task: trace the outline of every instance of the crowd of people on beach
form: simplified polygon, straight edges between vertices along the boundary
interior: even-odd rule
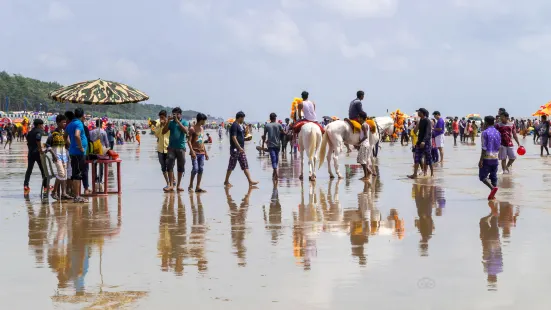
[[[513,142],[520,148],[519,134],[524,137],[532,131],[533,141],[541,144],[541,156],[545,152],[549,155],[548,149],[550,124],[545,115],[539,120],[520,120],[512,118],[504,108],[500,108],[496,116],[487,116],[481,121],[456,117],[444,119],[439,111],[433,111],[431,120],[428,109],[421,108],[416,111],[417,116],[404,122],[400,140],[401,145],[406,146],[412,143],[413,163],[413,173],[407,178],[415,179],[421,176],[434,176],[434,164],[444,161],[445,136],[453,136],[454,147],[463,142],[475,144],[476,136],[481,135],[481,154],[479,164],[479,179],[490,188],[489,199],[493,199],[497,191],[497,174],[500,161],[503,174],[509,174],[517,156]],[[80,203],[88,201],[80,194],[81,184],[84,188],[83,194],[91,194],[86,161],[89,156],[108,156],[116,144],[139,142],[142,125],[109,122],[106,118],[99,118],[94,121],[86,121],[83,110],[79,108],[56,116],[55,125],[46,125],[42,119],[35,119],[31,130],[24,136],[28,146],[28,166],[24,181],[24,190],[27,195],[30,191],[29,182],[35,164],[39,166],[43,179],[43,187],[47,187],[44,158],[40,154],[51,153],[56,169],[56,180],[51,194],[54,199],[71,199]],[[192,124],[183,118],[181,109],[177,107],[169,113],[165,110],[158,112],[159,120],[151,129],[157,140],[158,161],[166,184],[164,192],[185,191],[183,180],[187,155],[189,155],[192,167],[187,191],[201,193],[206,192],[201,186],[205,163],[210,158],[205,144],[212,143],[212,139],[205,129],[213,124],[207,124],[207,116],[200,112]],[[259,152],[269,154],[273,170],[272,177],[275,183],[279,178],[279,158],[287,156],[290,144],[290,154],[297,152],[297,137],[300,127],[296,123],[307,122],[315,123],[323,130],[331,121],[318,122],[315,103],[309,99],[309,95],[306,91],[301,94],[302,99],[296,108],[300,119],[286,118],[284,122],[278,119],[276,113],[270,113],[268,122],[264,124],[245,124],[245,114],[240,110],[230,124],[217,126],[220,140],[225,128],[230,140],[229,160],[223,185],[231,188],[230,178],[238,163],[251,187],[259,184],[251,177],[244,142],[250,140],[252,129],[263,130],[261,142],[257,148]],[[358,91],[354,100],[350,103],[348,116],[345,120],[352,126],[359,124],[360,139],[354,147],[358,150],[357,163],[362,166],[364,173],[363,180],[368,180],[371,175],[375,175],[371,160],[372,149],[368,139],[370,132],[369,119],[362,106],[364,91]],[[0,133],[6,133],[6,148],[16,136],[12,125],[2,127]],[[101,184],[103,170],[101,166],[97,179],[92,182]],[[48,137],[44,145],[40,142],[43,136]]]

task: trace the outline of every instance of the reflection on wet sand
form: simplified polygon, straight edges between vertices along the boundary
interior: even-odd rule
[[[159,231],[158,250],[158,255],[161,259],[161,270],[165,272],[172,271],[178,276],[184,275],[184,266],[197,265],[199,273],[208,271],[208,261],[205,254],[205,236],[207,231],[203,206],[201,200],[200,195],[197,195],[197,203],[195,202],[194,195],[190,193],[190,200],[192,215],[192,222],[190,233],[187,232],[187,222],[185,206],[181,196],[172,194],[165,196],[161,211]],[[177,208],[174,207],[177,199]],[[191,258],[193,261],[186,261]]]
[[[235,249],[235,254],[238,259],[238,266],[242,267],[246,267],[246,252],[247,250],[244,244],[244,241],[247,233],[246,220],[247,213],[249,205],[249,198],[254,188],[249,187],[248,191],[245,195],[239,207],[237,205],[234,201],[229,191],[229,188],[225,188],[226,196],[229,210],[231,229],[231,234],[232,244]]]
[[[421,256],[428,256],[428,243],[431,238],[435,228],[432,216],[432,208],[434,203],[432,186],[417,184],[413,184],[413,192],[417,209],[418,217],[415,221],[416,228],[418,228],[421,238],[419,245],[419,252]]]
[[[47,261],[50,268],[57,274],[58,282],[58,289],[68,288],[70,282],[77,295],[83,294],[85,290],[85,277],[88,271],[89,261],[93,253],[94,245],[98,247],[101,257],[104,238],[117,236],[120,232],[121,223],[120,218],[121,207],[118,208],[118,220],[113,224],[108,208],[106,198],[94,198],[90,207],[86,205],[81,207],[68,205],[55,204],[51,206],[47,204],[41,204],[37,215],[30,201],[26,204],[29,221],[29,247],[34,253],[36,262],[40,264],[44,263],[44,254],[47,250]]]
[[[308,184],[309,195],[308,204],[305,204],[304,193],[304,187],[301,187],[301,202],[298,208],[298,212],[293,212],[293,254],[298,265],[303,266],[304,270],[311,270],[311,259],[317,257],[316,236],[322,229],[321,221],[323,216],[317,206],[317,197],[315,191],[315,186],[311,183]]]
[[[102,258],[105,239],[118,236],[121,228],[121,203],[119,198],[117,213],[117,219],[113,220],[110,214],[106,197],[97,197],[91,200],[91,205],[77,206],[70,204],[41,204],[37,212],[31,202],[27,200],[29,248],[33,253],[38,264],[44,264],[44,253],[47,253],[47,264],[56,275],[58,282],[55,295],[51,297],[54,302],[64,303],[83,304],[89,303],[88,308],[99,307],[108,305],[115,308],[126,305],[147,294],[143,292],[103,292]],[[90,261],[95,253],[99,253],[99,273],[102,280],[102,284],[97,293],[86,292],[85,278],[89,271]],[[75,294],[65,294],[67,288],[72,288]]]
[[[274,182],[274,186],[272,192],[268,213],[266,215],[266,210],[263,206],[264,220],[265,226],[267,231],[271,232],[271,240],[273,245],[277,245],[280,237],[282,233],[282,216],[281,205],[279,199],[279,194],[277,184],[277,182]]]
[[[481,218],[479,222],[480,230],[480,238],[482,242],[482,260],[484,271],[487,274],[488,290],[497,290],[497,275],[503,271],[503,259],[498,223],[498,216],[497,207],[494,202],[490,202],[489,205],[491,209],[491,214]]]

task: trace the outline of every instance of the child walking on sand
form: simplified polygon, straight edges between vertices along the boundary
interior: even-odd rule
[[[360,133],[359,150],[357,158],[357,163],[361,165],[364,172],[364,176],[361,180],[369,180],[369,178],[372,174],[375,175],[372,170],[372,160],[371,162],[372,151],[369,139],[370,128],[366,121],[367,117],[366,113],[362,111],[363,112],[359,112],[358,116],[360,124],[362,124]]]
[[[202,113],[198,113],[196,117],[196,122],[194,126],[190,126],[189,133],[190,139],[188,140],[188,144],[190,148],[190,154],[192,161],[192,170],[190,178],[190,183],[188,188],[189,192],[193,192],[193,185],[195,176],[197,176],[197,182],[195,190],[196,193],[202,193],[207,192],[201,188],[201,183],[204,165],[204,161],[209,159],[204,143],[204,131],[203,126],[207,120],[207,116]]]
[[[495,127],[495,118],[492,116],[486,116],[484,120],[484,130],[481,136],[481,155],[479,163],[479,178],[491,191],[488,197],[489,200],[493,200],[498,190],[497,183],[497,173],[499,165],[498,157],[501,143],[501,136],[499,132]]]

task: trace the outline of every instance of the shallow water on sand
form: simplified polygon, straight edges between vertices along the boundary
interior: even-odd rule
[[[152,135],[143,135],[141,148],[132,143],[117,148],[123,161],[123,194],[93,199],[86,205],[41,203],[38,191],[40,184],[38,167],[31,179],[32,192],[28,200],[23,199],[22,185],[26,164],[24,143],[14,143],[12,151],[0,150],[0,298],[3,309],[104,309],[124,307],[142,309],[339,309],[357,307],[387,309],[550,309],[549,288],[550,231],[543,228],[550,219],[548,191],[551,179],[551,158],[539,158],[539,148],[526,141],[528,153],[514,164],[513,174],[500,176],[498,200],[490,206],[486,198],[488,191],[478,180],[479,146],[463,145],[453,148],[451,139],[446,140],[445,164],[436,166],[435,177],[411,181],[404,177],[411,172],[412,154],[410,148],[384,143],[378,160],[380,177],[364,184],[355,163],[355,155],[341,155],[341,171],[347,175],[346,179],[330,181],[324,166],[315,185],[298,181],[299,161],[290,155],[282,159],[279,186],[273,187],[269,157],[258,155],[252,142],[246,146],[252,176],[261,182],[257,189],[249,189],[239,168],[232,175],[233,188],[226,190],[222,187],[229,151],[227,139],[209,146],[210,159],[205,165],[204,184],[205,194],[165,194]],[[187,173],[184,184],[186,189],[189,181]],[[188,160],[186,171],[192,169]]]

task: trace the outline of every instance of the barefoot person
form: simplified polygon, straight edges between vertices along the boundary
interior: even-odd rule
[[[503,173],[506,174],[510,173],[510,168],[515,160],[516,158],[513,142],[513,138],[519,147],[520,145],[517,135],[516,127],[513,123],[509,121],[509,116],[508,112],[504,111],[500,113],[501,122],[495,125],[501,136],[501,146],[499,152],[499,160],[501,160]],[[507,158],[509,160],[507,163]]]
[[[408,176],[408,178],[415,179],[417,178],[419,168],[423,162],[424,158],[424,170],[426,175],[426,167],[429,166],[431,170],[431,176],[433,176],[433,171],[431,153],[432,144],[431,137],[431,126],[430,122],[428,118],[429,114],[428,110],[422,108],[417,111],[420,119],[418,127],[418,140],[415,146],[415,161],[414,170],[413,174]]]
[[[163,134],[163,129],[166,125],[168,121],[167,118],[167,114],[166,110],[161,110],[158,115],[159,117],[159,123],[155,128],[154,133],[157,140],[157,152],[158,158],[166,185],[163,190],[169,189],[171,186],[170,179],[174,180],[173,172],[171,173],[173,178],[169,178],[168,170],[167,165],[169,164],[168,159],[168,148],[170,135],[170,131]]]
[[[444,141],[445,137],[444,133],[445,127],[444,119],[441,117],[441,113],[438,111],[434,111],[433,114],[436,120],[436,123],[433,130],[432,134],[434,138],[436,148],[437,148],[440,156],[439,157],[440,162],[444,162]]]
[[[181,186],[181,182],[185,171],[185,156],[189,123],[185,120],[182,119],[182,111],[178,106],[172,110],[172,116],[168,118],[168,123],[163,128],[162,133],[163,135],[170,131],[169,139],[168,152],[167,158],[168,158],[167,170],[169,175],[169,187],[165,189],[166,192],[170,192],[174,191],[173,185],[174,181],[174,177],[173,170],[176,163],[177,163],[178,180],[177,181],[177,192],[185,191]]]
[[[230,156],[229,163],[224,184],[227,188],[232,186],[229,182],[230,175],[235,168],[239,161],[240,166],[248,180],[249,186],[253,186],[259,183],[252,180],[250,174],[246,155],[244,149],[244,144],[245,140],[244,135],[244,130],[242,127],[245,118],[245,114],[241,111],[236,114],[235,120],[231,126],[230,131]]]
[[[369,124],[366,123],[367,116],[365,112],[361,111],[358,116],[358,121],[362,124],[360,133],[359,150],[357,158],[357,163],[361,165],[363,169],[364,173],[362,180],[369,180],[370,175],[373,174],[372,169],[372,160],[371,162],[372,151],[369,139],[370,129]]]
[[[64,137],[64,134],[67,121],[66,117],[62,114],[58,114],[56,118],[57,128],[51,132],[46,142],[47,149],[51,154],[56,167],[56,180],[51,195],[54,200],[66,199],[73,199],[66,192],[67,168],[69,157],[66,147],[67,142]]]
[[[498,156],[501,143],[501,136],[495,127],[495,118],[492,116],[486,116],[484,120],[484,130],[481,136],[481,154],[478,166],[479,166],[479,178],[491,191],[488,197],[489,200],[493,200],[498,190],[497,185],[497,173],[499,165]]]
[[[267,142],[271,163],[273,169],[272,178],[273,180],[277,180],[279,178],[278,173],[279,153],[281,146],[281,139],[283,132],[283,126],[276,122],[278,116],[274,113],[271,113],[269,117],[270,119],[270,123],[266,124],[264,128],[264,134],[262,138],[262,148],[263,150]]]
[[[195,190],[196,193],[202,193],[207,192],[201,188],[201,182],[203,173],[204,161],[209,159],[207,151],[204,144],[204,131],[203,127],[207,119],[206,115],[202,113],[198,113],[196,117],[196,124],[190,127],[189,132],[190,137],[188,141],[190,149],[190,154],[192,161],[192,172],[190,178],[190,183],[188,188],[189,192],[193,192],[193,185],[195,176],[197,176],[197,182]]]
[[[72,185],[72,190],[75,203],[87,203],[88,200],[80,196],[80,191],[81,185],[86,176],[85,170],[86,166],[85,157],[88,147],[88,140],[85,131],[83,122],[84,118],[84,112],[81,108],[77,108],[74,112],[75,118],[67,125],[65,133],[65,139],[69,139],[70,144],[69,149],[69,156],[71,164],[72,176],[71,175]]]
[[[550,124],[548,120],[546,115],[542,115],[544,116],[541,116],[541,122],[539,132],[540,130],[540,142],[541,146],[540,148],[541,152],[541,156],[543,156],[543,152],[545,148],[546,151],[548,156],[549,154],[548,144],[549,136]]]

